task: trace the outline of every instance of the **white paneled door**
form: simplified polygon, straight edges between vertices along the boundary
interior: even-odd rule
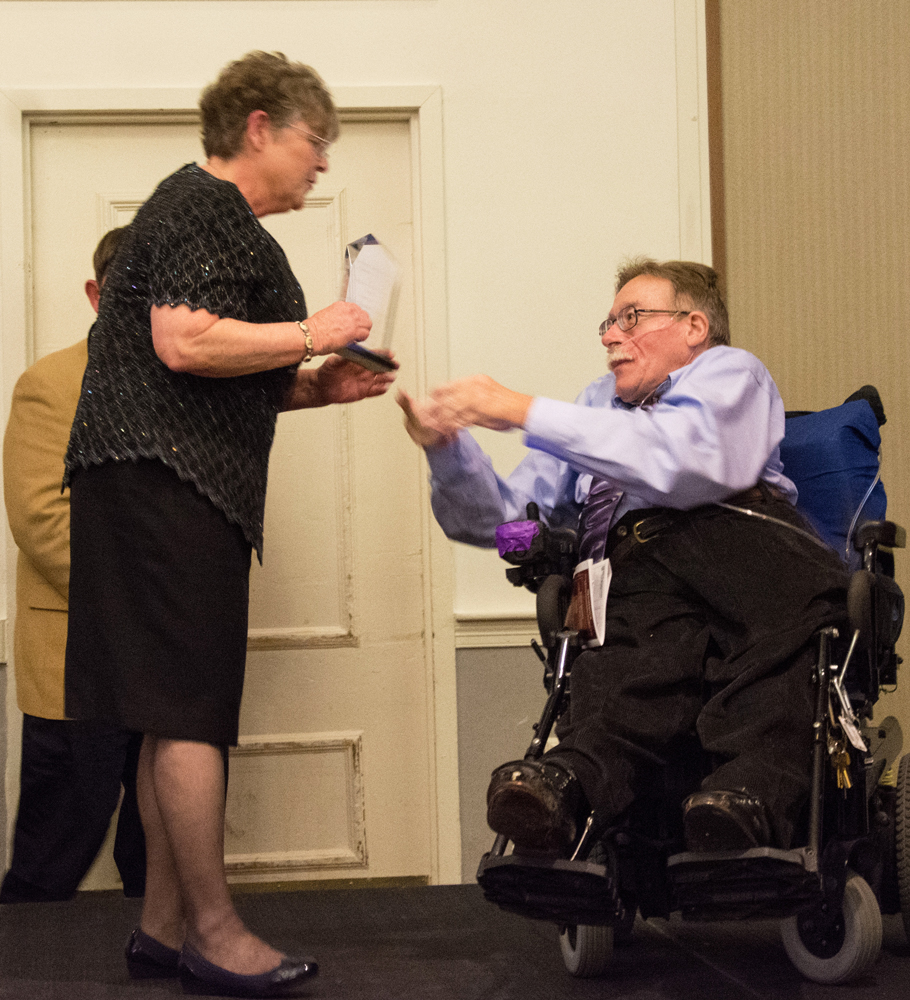
[[[421,512],[423,480],[419,454],[405,435],[392,397],[352,405],[282,415],[271,463],[263,568],[252,567],[251,633],[240,747],[232,754],[226,848],[228,869],[234,881],[432,875],[434,840],[431,645],[425,599],[425,517]],[[196,123],[187,117],[174,121],[34,121],[29,138],[33,341],[35,358],[84,337],[93,317],[82,293],[93,247],[105,229],[127,222],[158,181],[185,162],[202,158]],[[339,296],[345,243],[371,231],[392,250],[404,273],[393,344],[402,365],[401,384],[413,391],[420,352],[415,302],[412,137],[408,120],[347,120],[331,161],[303,212],[263,220],[285,249],[313,312]],[[104,855],[88,878],[86,888],[116,886],[116,869]]]

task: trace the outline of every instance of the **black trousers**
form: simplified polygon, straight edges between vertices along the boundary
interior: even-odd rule
[[[0,889],[0,902],[48,901],[70,899],[93,862],[103,842],[123,788],[123,796],[116,833],[114,857],[127,896],[142,896],[145,884],[145,844],[136,797],[136,772],[142,735],[107,724],[67,720],[51,720],[25,715],[23,721],[21,789],[14,834],[12,863]]]
[[[606,636],[603,647],[580,654],[571,673],[571,704],[556,728],[561,743],[547,757],[570,765],[592,805],[608,823],[619,816],[654,778],[655,758],[665,758],[682,734],[696,732],[703,748],[721,764],[702,784],[707,789],[744,789],[760,797],[767,806],[778,843],[787,847],[809,790],[814,699],[811,676],[815,655],[814,632],[820,627],[844,622],[847,575],[836,553],[787,528],[721,508],[629,549],[614,567],[607,607]],[[789,502],[768,498],[753,509],[806,528],[805,523]]]

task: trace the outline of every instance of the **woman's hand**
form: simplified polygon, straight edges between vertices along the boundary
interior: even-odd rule
[[[318,407],[332,404],[349,403],[384,394],[397,376],[392,372],[375,373],[336,355],[330,355],[319,367],[301,366],[297,373],[296,379],[283,408],[288,410]],[[384,355],[394,361],[393,355],[387,351],[378,351]]]
[[[327,358],[316,371],[316,380],[317,390],[324,400],[324,405],[338,403],[347,403],[385,394],[397,376],[393,372],[376,373],[368,370],[360,365],[346,360],[336,355]],[[390,359],[394,360],[392,354],[387,351],[376,351]]]
[[[297,322],[290,321],[266,324],[256,324],[220,317],[203,309],[191,310],[185,303],[177,306],[152,306],[150,315],[153,345],[160,360],[172,370],[207,377],[228,377],[253,373],[299,363],[306,353],[305,337]],[[370,332],[371,320],[366,312],[352,303],[336,302],[307,320],[315,355],[330,354],[349,343],[366,339]]]
[[[308,317],[305,321],[313,340],[315,356],[331,354],[350,343],[363,341],[369,336],[372,322],[367,312],[353,303],[338,301]]]

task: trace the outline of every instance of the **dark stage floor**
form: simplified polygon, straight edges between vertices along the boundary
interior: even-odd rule
[[[806,982],[791,966],[781,946],[776,922],[689,924],[653,920],[637,926],[634,944],[617,949],[608,975],[598,980],[573,979],[564,969],[553,926],[511,916],[484,902],[478,887],[469,885],[394,889],[345,889],[239,895],[238,906],[251,927],[282,949],[315,955],[322,969],[304,996],[329,1000],[551,1000],[596,998],[734,1000],[753,997],[769,1000],[904,1000],[910,993],[910,952],[900,917],[885,917],[885,940],[880,959],[869,975],[848,986],[826,987]],[[113,894],[84,893],[71,903],[0,906],[0,998],[22,1000],[104,1000],[126,998],[153,1000],[183,995],[178,981],[130,982],[120,950],[137,917],[138,903]]]

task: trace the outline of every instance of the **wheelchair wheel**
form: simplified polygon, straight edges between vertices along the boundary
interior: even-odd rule
[[[560,926],[559,937],[560,947],[566,969],[571,975],[581,978],[590,978],[602,975],[610,964],[613,950],[613,928],[608,926],[578,925]]]
[[[895,812],[895,849],[899,899],[907,938],[910,942],[910,753],[901,758],[898,770]]]
[[[868,883],[856,873],[849,870],[841,909],[833,913],[825,904],[783,920],[781,927],[783,945],[792,963],[808,980],[823,984],[845,983],[863,973],[877,958],[882,944],[882,921],[878,901]]]
[[[559,941],[565,967],[571,975],[581,978],[593,978],[604,974],[612,959],[614,941],[617,930],[621,938],[630,939],[631,924],[634,920],[635,910],[633,905],[631,912],[631,919],[624,925],[618,927],[595,925],[564,925],[559,928]],[[603,843],[595,843],[588,860],[601,864],[609,864],[609,857]]]

